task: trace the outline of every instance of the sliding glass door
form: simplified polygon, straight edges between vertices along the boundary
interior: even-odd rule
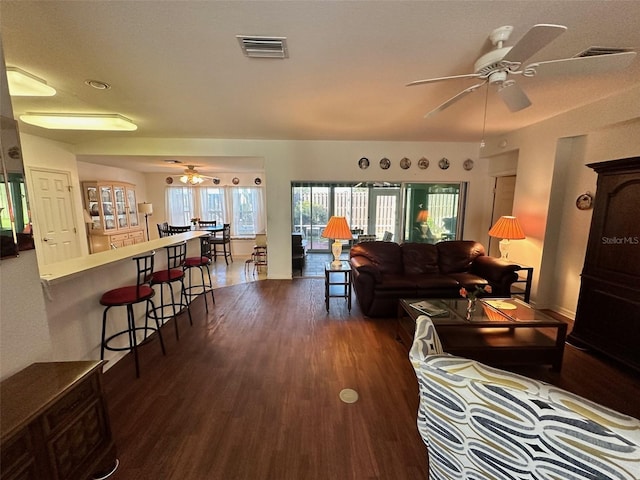
[[[329,252],[331,241],[320,236],[331,216],[345,216],[356,238],[358,234],[375,235],[377,240],[390,240],[398,243],[407,242],[435,243],[442,240],[462,238],[462,219],[466,189],[466,183],[437,184],[419,183],[396,184],[384,183],[357,184],[319,183],[293,183],[292,188],[292,232],[302,233],[308,251]],[[344,241],[345,248],[349,246],[350,242]]]

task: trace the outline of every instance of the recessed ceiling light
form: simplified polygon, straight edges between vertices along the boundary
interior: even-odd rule
[[[86,79],[85,84],[99,90],[107,90],[111,88],[110,84],[97,80],[87,80]]]
[[[19,117],[25,123],[49,129],[76,130],[93,130],[116,131],[132,131],[137,130],[137,125],[128,119],[118,114],[72,114],[50,113],[27,113]]]
[[[27,72],[16,67],[7,67],[6,69],[9,91],[11,96],[52,96],[56,94],[56,90],[48,85],[46,81]]]

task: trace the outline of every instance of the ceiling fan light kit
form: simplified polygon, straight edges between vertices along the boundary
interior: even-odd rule
[[[499,96],[512,113],[530,107],[532,103],[526,94],[514,80],[508,77],[512,75],[522,75],[526,77],[535,78],[557,75],[590,75],[598,73],[605,73],[626,68],[636,56],[636,52],[628,49],[594,48],[593,53],[582,53],[575,57],[534,63],[524,65],[525,61],[552,42],[567,30],[567,26],[551,24],[536,24],[522,38],[512,46],[503,46],[513,31],[513,26],[504,26],[497,28],[490,33],[489,38],[495,48],[478,58],[474,64],[473,73],[433,78],[409,82],[407,86],[421,85],[454,79],[475,78],[483,81],[464,89],[426,114],[425,119],[449,107],[485,84],[495,85]]]

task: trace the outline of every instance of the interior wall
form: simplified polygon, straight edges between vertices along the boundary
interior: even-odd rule
[[[83,206],[78,173],[78,167],[75,156],[70,145],[27,134],[21,134],[21,139],[25,172],[27,183],[27,194],[34,189],[31,179],[31,169],[35,168],[56,170],[69,172],[72,185],[76,187],[73,191],[73,199],[75,210],[74,214],[78,222],[77,228],[82,257],[89,254],[88,242],[86,240],[86,226],[83,221]],[[34,234],[35,238],[43,238],[40,234],[38,216],[39,212],[32,210]],[[43,259],[37,247],[36,252],[39,266],[45,265]],[[34,205],[34,201],[30,201],[30,205]]]
[[[169,139],[146,139],[142,142],[134,140],[121,139],[77,146],[76,153],[84,155],[121,155],[144,154],[144,147],[160,156],[169,155],[263,157],[264,161],[264,176],[268,186],[266,190],[268,241],[271,245],[279,245],[283,248],[269,249],[269,278],[291,279],[290,237],[291,223],[291,181],[386,181],[390,182],[417,181],[436,182],[440,181],[469,182],[466,222],[464,228],[464,238],[477,240],[486,244],[489,218],[487,213],[490,209],[490,185],[487,175],[487,162],[479,159],[479,145],[475,143],[376,142],[314,141],[209,140],[201,139],[191,142],[180,141],[180,150],[176,150],[176,142]],[[147,174],[147,190],[153,197],[153,203],[162,202],[166,175]],[[430,165],[425,171],[417,168],[417,160],[424,156],[430,160]],[[402,170],[398,164],[403,157],[409,157],[413,163],[410,169]],[[384,157],[391,159],[393,164],[387,171],[379,168],[379,161]],[[445,156],[452,162],[448,170],[438,169],[438,161]],[[358,160],[363,156],[369,158],[371,165],[368,169],[363,170],[358,167]],[[474,168],[468,172],[461,165],[468,157],[475,161]],[[155,226],[160,217],[156,217],[153,221]]]
[[[531,299],[539,308],[552,308],[574,318],[577,303],[579,274],[582,268],[591,216],[591,211],[577,213],[575,198],[585,191],[595,189],[595,177],[585,165],[592,162],[640,155],[639,129],[640,87],[635,87],[590,105],[584,106],[535,125],[487,140],[483,155],[490,156],[498,154],[506,148],[519,151],[514,215],[518,216],[527,234],[527,239],[512,243],[511,256],[535,268]],[[554,175],[558,158],[566,162],[564,175]],[[566,151],[567,144],[560,139],[586,137]],[[552,201],[552,183],[554,191],[561,191],[564,195],[560,202]],[[552,250],[556,259],[562,259],[561,265],[547,261],[543,266],[543,257],[552,258]],[[554,231],[561,232],[560,236],[554,236]]]

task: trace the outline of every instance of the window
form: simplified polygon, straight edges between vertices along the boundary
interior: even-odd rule
[[[360,234],[375,235],[378,240],[389,234],[397,242],[412,242],[435,243],[442,240],[456,239],[462,236],[462,216],[464,210],[466,183],[416,183],[394,184],[385,182],[348,184],[342,183],[292,183],[292,232],[301,232],[306,239],[308,251],[329,251],[330,241],[321,236],[328,219],[333,215],[346,217],[347,221],[355,235]]]
[[[264,202],[263,189],[258,187],[213,187],[191,186],[171,186],[166,188],[166,207],[168,223],[172,225],[189,225],[192,218],[199,218],[203,220],[216,220],[218,224],[231,223],[231,236],[240,237],[251,237],[266,231],[266,213]]]

